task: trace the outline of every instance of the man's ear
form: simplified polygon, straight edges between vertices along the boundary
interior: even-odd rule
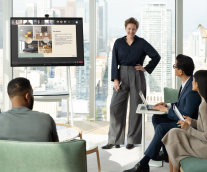
[[[26,93],[25,97],[26,101],[30,100],[30,96],[29,93]]]

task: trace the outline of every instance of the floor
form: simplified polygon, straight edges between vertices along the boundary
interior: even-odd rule
[[[124,170],[132,168],[141,158],[141,144],[130,150],[127,150],[123,144],[119,149],[114,148],[109,150],[104,150],[100,147],[106,144],[107,144],[108,137],[107,135],[87,134],[83,134],[83,138],[87,141],[89,141],[89,140],[97,145],[98,145],[99,149],[101,168],[101,170],[104,171],[122,172]],[[87,155],[88,172],[98,172],[98,169],[96,155],[95,153],[93,154]],[[169,164],[165,162],[163,167],[151,167],[150,170],[152,172],[168,172],[169,170]],[[146,141],[146,147],[149,145],[150,141]]]
[[[95,144],[99,147],[99,151],[101,167],[101,170],[104,171],[123,172],[121,171],[132,168],[141,158],[141,143],[140,145],[136,145],[136,147],[131,150],[128,150],[124,147],[127,145],[123,145],[118,149],[114,148],[109,150],[105,150],[101,149],[101,146],[106,145],[108,141],[108,137],[109,123],[108,121],[95,121],[91,122],[87,121],[74,121],[74,126],[75,126],[81,129],[83,133],[83,139],[84,139],[91,142]],[[96,155],[94,152],[93,154],[87,155],[87,158],[88,172],[98,172],[97,160]],[[145,125],[145,132],[146,148],[147,148],[154,135],[154,129],[151,122],[146,122]],[[169,170],[169,164],[164,162],[163,167],[150,167],[150,172],[168,172]],[[64,123],[64,121],[55,121],[59,123]],[[126,132],[127,134],[127,130],[128,126],[126,126]]]

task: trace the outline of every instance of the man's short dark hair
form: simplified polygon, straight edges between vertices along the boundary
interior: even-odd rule
[[[191,57],[184,55],[180,54],[176,57],[177,63],[177,68],[183,70],[187,76],[192,76],[193,74],[193,70],[194,72],[195,67],[194,63]]]
[[[28,91],[32,89],[30,82],[28,79],[21,77],[17,77],[19,78],[16,78],[10,81],[8,85],[7,90],[9,97],[19,96],[22,95]]]

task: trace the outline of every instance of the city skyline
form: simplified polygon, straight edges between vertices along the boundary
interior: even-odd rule
[[[174,87],[175,78],[172,69],[172,65],[174,64],[175,52],[175,0],[163,0],[164,4],[166,4],[164,17],[160,17],[161,20],[167,22],[159,27],[166,30],[162,33],[155,32],[158,25],[149,26],[152,24],[153,16],[148,18],[146,23],[142,17],[143,9],[146,5],[151,3],[155,4],[160,1],[152,0],[145,1],[143,0],[130,0],[130,2],[126,0],[109,0],[96,0],[96,55],[95,59],[97,64],[96,69],[96,105],[98,116],[97,120],[103,120],[103,110],[105,107],[110,105],[110,98],[106,102],[106,97],[112,96],[113,90],[113,83],[110,79],[111,71],[111,61],[112,57],[111,52],[115,40],[126,35],[124,25],[124,21],[131,16],[137,18],[140,23],[140,26],[136,34],[137,35],[145,39],[154,46],[160,54],[162,58],[160,64],[150,77],[152,78],[147,77],[148,83],[148,90],[152,93],[148,93],[149,101],[160,100],[162,97],[162,90],[164,86]],[[13,0],[13,11],[14,17],[37,16],[41,16],[45,13],[49,13],[51,17],[83,17],[84,46],[85,66],[81,67],[71,67],[72,83],[72,96],[74,100],[85,100],[89,106],[89,86],[90,78],[89,67],[90,69],[89,60],[90,60],[89,53],[89,0],[64,0],[60,1],[52,0],[32,0],[28,1],[24,0]],[[207,28],[207,24],[205,21],[207,14],[206,10],[207,6],[207,1],[201,0],[204,4],[201,6],[195,6],[194,0],[184,0],[183,41],[183,53],[192,57],[196,65],[196,70],[207,66],[204,63],[205,42],[201,37],[200,32],[197,28],[199,23],[200,24]],[[44,75],[44,80],[37,89],[48,89],[55,90],[59,89],[63,90],[67,89],[67,85],[65,73],[63,75],[57,72],[65,72],[65,69],[56,69],[56,67],[32,67],[28,69],[35,75],[42,75],[35,77],[40,78]],[[3,23],[2,17],[0,17],[0,49],[2,49],[1,44],[3,47],[3,32],[1,22]],[[19,68],[13,68],[17,71],[16,75],[23,75],[23,69]],[[106,64],[105,62],[101,65],[100,57],[106,57]],[[151,30],[144,30],[144,25],[147,27],[151,27]],[[192,14],[192,9],[196,9],[196,15]],[[33,70],[41,71],[38,73],[33,73]],[[0,8],[0,15],[3,10],[1,5]],[[160,37],[163,35],[162,39],[159,39],[159,35]],[[117,8],[117,3],[119,4],[119,8]],[[0,0],[0,4],[4,1]]]

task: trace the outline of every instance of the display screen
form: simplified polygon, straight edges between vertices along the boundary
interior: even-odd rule
[[[83,25],[82,18],[11,18],[11,67],[20,66],[84,66],[84,59],[83,36]]]

